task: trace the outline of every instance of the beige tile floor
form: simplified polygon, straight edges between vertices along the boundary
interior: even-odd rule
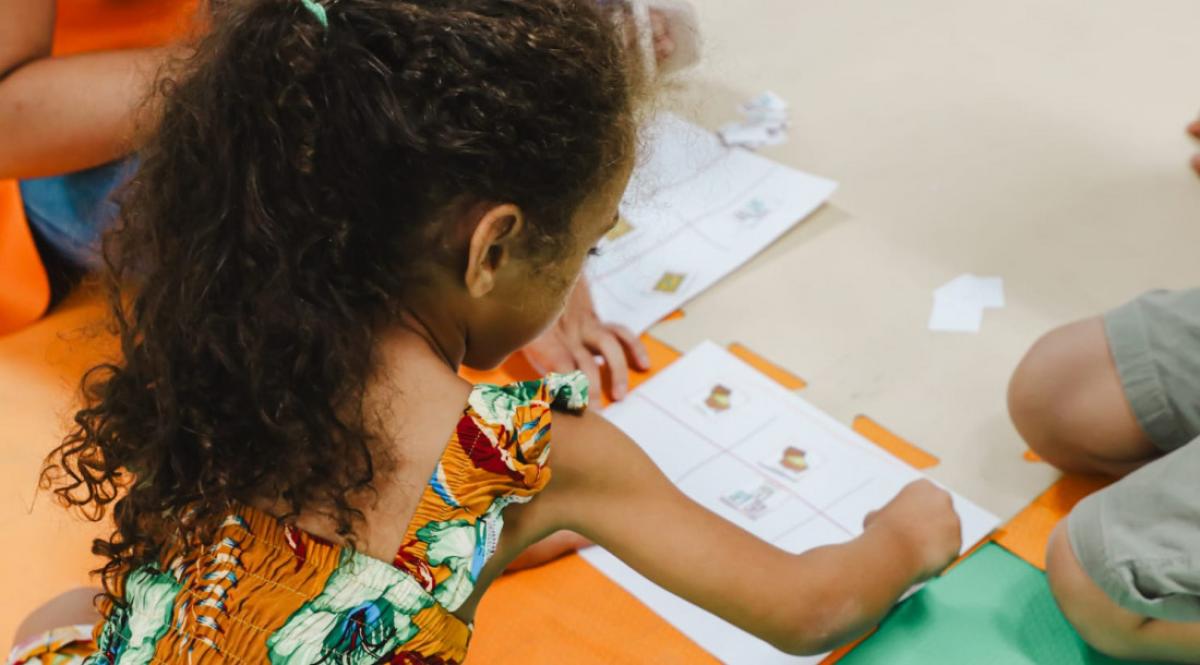
[[[1005,415],[1004,396],[1010,370],[1038,335],[1058,324],[1107,309],[1146,289],[1186,287],[1200,282],[1200,182],[1187,166],[1194,146],[1182,127],[1200,111],[1200,4],[1187,0],[1006,0],[908,0],[901,2],[782,0],[698,0],[707,59],[666,97],[666,105],[712,128],[735,117],[734,104],[763,89],[772,89],[791,102],[791,141],[765,155],[842,182],[833,202],[744,269],[688,305],[686,319],[659,325],[655,334],[683,349],[705,338],[743,342],[812,382],[804,396],[845,422],[865,412],[943,459],[933,475],[1003,516],[1014,514],[1054,479],[1051,469],[1021,460],[1022,444]],[[934,334],[926,329],[933,289],[964,271],[1004,277],[1009,306],[988,312],[980,335]]]
[[[1006,517],[1028,502],[1055,477],[1049,469],[1021,461],[1022,446],[1004,414],[1004,387],[1011,368],[1037,335],[1060,322],[1105,309],[1149,287],[1185,287],[1198,281],[1195,252],[1200,243],[1200,183],[1186,166],[1193,147],[1181,128],[1199,110],[1200,5],[1191,0],[1004,0],[910,0],[899,2],[787,0],[697,0],[708,46],[706,61],[665,96],[665,104],[711,127],[733,117],[736,102],[763,89],[772,88],[792,102],[792,140],[767,155],[842,182],[834,201],[754,262],[689,305],[686,319],[660,325],[654,332],[681,349],[706,339],[743,342],[812,382],[803,395],[843,421],[865,412],[943,458],[933,475]],[[0,340],[0,584],[0,652],[20,617],[68,584],[87,583],[81,556],[96,529],[74,521],[33,490],[38,462],[68,415],[67,399],[88,342],[69,332],[96,312],[88,304],[81,310],[67,307],[40,325]],[[988,313],[981,335],[932,335],[925,327],[934,288],[964,271],[1005,277],[1009,307]],[[56,548],[21,546],[46,534],[52,524]]]

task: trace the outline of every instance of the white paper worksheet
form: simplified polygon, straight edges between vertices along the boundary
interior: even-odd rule
[[[712,133],[671,114],[661,114],[644,132],[646,145],[621,205],[622,220],[600,245],[600,255],[590,260],[587,272],[596,309],[602,320],[622,324],[639,334],[757,254],[824,203],[836,188],[836,182],[801,172],[739,148],[728,148]]]
[[[603,414],[635,440],[681,490],[704,507],[765,540],[793,553],[849,540],[861,534],[865,514],[886,504],[907,484],[924,476],[920,473],[711,342],[705,342],[632,392],[626,399],[607,408]],[[729,665],[819,664],[821,657],[792,657],[653,584],[603,549],[594,546],[581,552],[584,558],[709,652]],[[962,521],[964,552],[997,527],[999,519],[956,493],[953,501]]]

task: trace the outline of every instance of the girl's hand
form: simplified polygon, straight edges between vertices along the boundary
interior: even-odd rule
[[[627,393],[630,366],[639,371],[650,369],[649,355],[641,341],[623,326],[606,324],[596,315],[586,282],[581,279],[569,299],[561,317],[554,325],[523,350],[526,358],[537,371],[562,373],[578,370],[585,372],[593,389],[598,390],[601,385],[601,371],[595,356],[602,357],[609,379],[609,393],[613,400],[622,400]]]
[[[661,64],[669,58],[675,52],[676,46],[673,36],[670,31],[670,24],[665,14],[659,9],[650,8],[649,12],[655,57],[657,64]]]
[[[957,558],[961,547],[961,525],[952,503],[949,493],[927,480],[919,480],[908,485],[885,507],[868,515],[863,522],[866,531],[887,530],[903,551],[908,553],[911,562],[919,576],[918,582],[924,581],[938,574]]]
[[[661,66],[675,53],[677,46],[669,17],[662,9],[648,8],[650,34],[656,68]],[[629,16],[626,28],[627,47],[638,48],[638,31],[634,20]]]

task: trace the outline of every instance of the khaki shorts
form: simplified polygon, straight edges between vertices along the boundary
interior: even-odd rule
[[[1200,621],[1200,289],[1185,292],[1151,292],[1107,314],[1104,320],[1109,342],[1127,398],[1143,430],[1167,454],[1079,504],[1068,519],[1068,531],[1074,552],[1089,575],[1118,605],[1143,616],[1174,621]]]

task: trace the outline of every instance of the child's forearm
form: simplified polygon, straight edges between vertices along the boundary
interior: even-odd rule
[[[636,571],[667,590],[788,653],[815,654],[835,648],[873,627],[908,588],[944,566],[959,550],[960,527],[949,495],[926,480],[907,485],[891,502],[869,517],[864,535],[852,541],[795,555],[772,545],[706,509],[682,494],[629,437],[594,412],[577,418],[561,417],[554,421],[556,463],[554,481],[524,515],[535,538],[557,529],[571,529],[602,545]]]
[[[796,565],[800,570],[796,577],[812,605],[812,611],[807,613],[807,625],[792,626],[793,638],[801,643],[789,645],[789,651],[803,653],[820,653],[834,649],[862,636],[877,625],[905,592],[923,579],[916,560],[903,541],[885,528],[869,528],[861,537],[843,544],[818,548],[796,556]]]
[[[137,146],[139,131],[152,123],[154,105],[146,102],[153,81],[168,52],[163,48],[91,53],[67,57],[37,59],[15,69],[0,79],[0,159],[0,178],[28,178],[59,174],[95,166],[125,155]]]

